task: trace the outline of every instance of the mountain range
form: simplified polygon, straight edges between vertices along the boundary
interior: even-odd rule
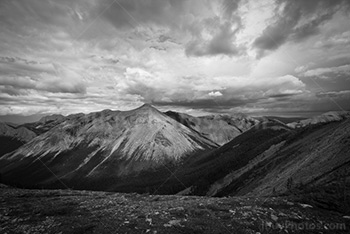
[[[227,115],[216,115],[197,117],[170,111],[162,113],[152,106],[146,104],[136,109],[128,111],[115,111],[107,110],[86,114],[77,114],[66,116],[55,115],[44,118],[37,122],[14,127],[2,123],[2,132],[15,138],[15,132],[20,130],[28,136],[16,149],[0,157],[0,172],[5,183],[26,188],[65,188],[144,193],[213,196],[296,196],[318,206],[344,212],[350,211],[350,173],[348,156],[350,152],[350,112],[331,112],[309,119],[286,119],[275,117],[252,117],[241,114]]]

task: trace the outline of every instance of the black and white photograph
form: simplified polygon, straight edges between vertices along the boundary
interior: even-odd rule
[[[305,234],[350,234],[350,0],[0,0],[0,234]]]

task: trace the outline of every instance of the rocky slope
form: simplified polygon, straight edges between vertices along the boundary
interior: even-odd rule
[[[119,184],[115,181],[122,177],[137,175],[144,172],[151,172],[165,167],[169,168],[181,162],[184,158],[201,151],[216,148],[216,144],[192,130],[170,118],[148,104],[137,109],[129,111],[115,111],[107,110],[86,115],[79,114],[71,116],[55,126],[50,130],[38,136],[12,153],[4,156],[1,161],[0,171],[8,181],[15,181],[24,185],[41,186],[53,185],[54,187],[61,186],[57,178],[64,180],[72,186],[94,189],[109,189]],[[152,180],[145,183],[155,183]],[[119,183],[126,183],[122,179]]]
[[[187,114],[170,111],[164,113],[174,119],[180,123],[196,131],[207,138],[215,142],[220,145],[222,145],[228,142],[242,133],[246,131],[255,125],[259,123],[259,121],[251,117],[242,114],[222,115],[214,115],[195,117]]]

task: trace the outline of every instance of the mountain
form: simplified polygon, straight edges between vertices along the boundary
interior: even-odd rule
[[[228,142],[242,133],[246,131],[259,122],[259,121],[251,117],[242,114],[226,115],[214,115],[195,117],[187,114],[170,111],[164,113],[165,114],[182,124],[190,128],[216,143],[222,145]]]
[[[290,123],[287,125],[293,128],[304,127],[310,125],[320,124],[325,123],[336,121],[340,121],[345,119],[350,118],[350,112],[348,111],[331,111],[318,116],[313,117],[311,118],[298,121]]]
[[[17,139],[20,141],[25,142],[29,141],[35,137],[36,136],[33,132],[29,130],[24,127],[20,126],[17,128],[11,126],[5,123],[0,122],[0,134],[1,136],[5,136]]]
[[[348,158],[350,151],[350,120],[345,113],[326,113],[313,122],[309,120],[303,123],[311,123],[298,128],[272,117],[261,117],[250,120],[245,117],[219,115],[200,118],[174,112],[163,113],[148,104],[134,110],[126,111],[116,111],[106,110],[85,115],[79,114],[67,116],[49,130],[36,137],[15,151],[0,157],[0,172],[4,181],[8,184],[27,187],[63,188],[67,186],[71,188],[82,189],[163,194],[195,195],[220,197],[227,196],[281,196],[296,199],[319,207],[342,212],[350,212],[350,162]],[[254,123],[256,123],[220,147],[209,138],[210,134],[209,129],[220,126],[240,128]]]
[[[44,123],[56,121],[61,121],[65,119],[66,118],[62,115],[58,114],[52,114],[54,115],[50,115],[42,117],[39,121],[39,122]]]
[[[287,196],[291,196],[319,207],[344,212],[350,212],[350,163],[349,159],[350,151],[350,119],[342,120],[307,126],[299,129],[292,129],[287,126],[273,122],[262,124],[260,129],[254,128],[242,134],[223,146],[209,153],[204,157],[200,157],[176,175],[181,180],[191,174],[191,185],[179,194],[185,194],[215,196]]]
[[[265,120],[232,140],[219,148],[192,158],[186,165],[176,172],[175,177],[182,181],[184,181],[190,185],[185,191],[181,191],[180,194],[197,195],[206,195],[213,196],[217,194],[210,192],[211,186],[229,174],[237,172],[242,168],[250,165],[255,160],[257,156],[269,149],[272,145],[280,143],[284,139],[293,134],[294,130],[284,124],[274,120],[265,119]],[[172,181],[173,185],[177,181]]]
[[[7,153],[8,153],[16,149],[25,143],[33,139],[36,135],[35,133],[31,131],[24,127],[19,127],[17,128],[6,123],[4,123],[0,122],[0,140],[1,144],[0,149],[0,157]]]
[[[31,140],[35,137],[50,130],[55,126],[62,122],[67,118],[70,118],[71,116],[66,117],[62,115],[51,115],[49,116],[42,117],[39,121],[35,122],[28,123],[22,124],[16,124],[8,122],[4,123],[0,123],[0,140],[1,144],[0,149],[0,157],[5,154],[14,151],[27,142]]]
[[[203,137],[196,132],[170,118],[153,107],[146,104],[134,110],[128,111],[116,111],[106,110],[85,115],[81,114],[73,115],[68,117],[48,131],[38,136],[12,153],[5,155],[0,161],[0,171],[3,175],[4,180],[14,183],[19,183],[25,186],[43,186],[62,187],[61,180],[67,185],[82,188],[107,190],[120,189],[121,184],[127,184],[128,188],[136,189],[136,182],[143,188],[148,184],[158,184],[153,180],[145,181],[147,172],[151,176],[155,176],[154,172],[158,170],[157,179],[161,181],[165,179],[160,175],[164,172],[171,173],[167,170],[179,164],[188,157],[199,152],[216,148],[217,144]],[[136,180],[133,185],[132,179]]]
[[[62,115],[49,115],[51,116],[46,116],[42,117],[39,121],[28,123],[27,123],[20,125],[34,132],[38,135],[39,135],[48,131],[57,125],[61,123],[67,118],[69,118]]]
[[[287,117],[271,116],[265,116],[266,118],[278,120],[286,124],[294,122],[298,122],[299,121],[304,120],[307,118],[297,117]]]

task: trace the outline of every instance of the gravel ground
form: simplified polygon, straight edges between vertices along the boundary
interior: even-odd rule
[[[350,216],[317,208],[281,197],[270,197],[266,198],[246,197],[213,198],[209,197],[149,195],[67,190],[35,190],[17,189],[0,186],[0,233],[55,233],[59,234],[68,233],[196,233],[249,233],[253,234],[274,233],[350,233]]]

